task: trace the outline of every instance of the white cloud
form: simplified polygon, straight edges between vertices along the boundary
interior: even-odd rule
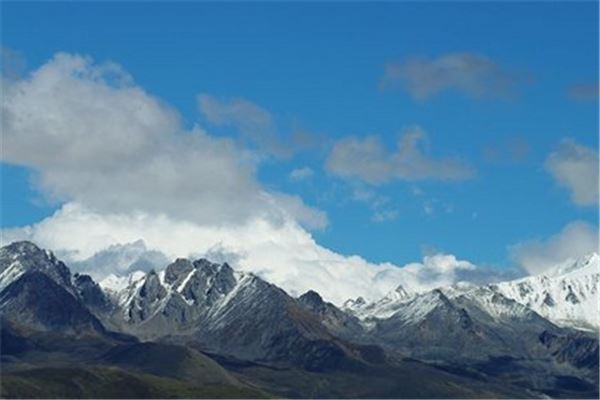
[[[524,242],[511,246],[510,251],[513,258],[519,265],[531,274],[539,274],[568,260],[592,253],[593,252],[598,252],[598,228],[582,221],[575,221],[568,224],[558,233],[545,239],[536,239]]]
[[[395,88],[400,87],[408,90],[413,97],[420,100],[426,99],[446,90],[454,90],[462,92],[471,97],[496,96],[503,96],[509,94],[516,81],[516,77],[485,56],[467,53],[449,53],[436,58],[413,57],[397,63],[390,63],[385,66],[385,72],[380,84],[382,88]]]
[[[54,215],[32,226],[21,228],[3,230],[2,237],[5,242],[24,239],[31,240],[62,255],[69,261],[92,268],[95,276],[99,277],[115,271],[114,266],[101,263],[92,264],[88,259],[98,252],[120,243],[131,243],[141,239],[145,244],[145,251],[160,251],[170,259],[178,257],[207,255],[213,259],[232,261],[235,268],[253,272],[278,285],[293,295],[299,295],[310,289],[316,290],[330,301],[340,304],[348,298],[362,296],[375,301],[400,283],[415,290],[422,290],[453,283],[458,280],[469,280],[469,274],[487,274],[469,262],[458,260],[452,255],[437,254],[425,257],[423,263],[412,263],[402,268],[389,263],[373,264],[358,256],[344,256],[318,245],[309,233],[291,220],[275,225],[263,219],[256,219],[235,227],[227,226],[215,227],[173,220],[164,216],[105,214],[94,213],[75,203],[65,205]],[[107,257],[97,257],[103,261]]]
[[[139,240],[143,240],[142,254],[151,254],[154,263],[164,254],[169,258],[202,254],[234,261],[237,268],[252,271],[296,295],[310,289],[318,290],[326,298],[339,304],[349,297],[363,296],[374,300],[401,283],[416,290],[452,283],[462,273],[473,270],[472,265],[447,254],[431,257],[403,268],[387,263],[372,264],[357,256],[343,256],[320,246],[302,226],[323,227],[327,222],[326,214],[306,206],[299,197],[265,190],[255,177],[258,157],[232,140],[212,136],[200,128],[184,129],[176,111],[134,84],[132,78],[116,64],[95,64],[90,58],[60,53],[25,79],[5,83],[2,101],[3,161],[28,167],[36,171],[40,190],[64,203],[55,214],[31,226],[2,230],[2,242],[27,239],[55,251],[80,268],[89,269],[98,277],[127,268],[129,258],[117,258]],[[418,131],[404,135],[398,153],[385,156],[393,167],[393,177],[412,179],[431,177],[453,179],[464,173],[462,165],[451,160],[431,160],[415,147],[422,134]],[[258,111],[254,126],[268,125],[270,119]],[[212,120],[233,118],[231,112],[220,116],[217,111]],[[238,109],[257,111],[246,104]]]
[[[351,136],[336,142],[326,162],[326,167],[329,172],[337,176],[347,179],[355,179],[374,185],[382,184],[397,179],[410,181],[431,179],[444,180],[460,180],[467,179],[473,176],[474,172],[470,166],[456,158],[445,158],[437,159],[430,156],[420,148],[419,144],[427,140],[425,132],[417,126],[401,134],[396,152],[391,153],[387,151],[377,136],[367,136],[362,138]]]
[[[579,144],[571,139],[564,139],[559,145],[557,150],[551,153],[547,158],[545,162],[545,167],[552,175],[559,185],[563,186],[569,189],[571,193],[571,199],[575,204],[583,206],[594,205],[598,205],[599,177],[599,163],[598,152],[594,149]]]
[[[294,181],[300,181],[305,180],[310,178],[314,175],[314,171],[309,167],[304,167],[300,168],[297,168],[292,170],[289,174],[289,178]]]
[[[214,137],[198,127],[187,130],[182,127],[178,112],[132,83],[132,78],[115,63],[96,64],[88,57],[59,53],[28,77],[5,85],[2,101],[3,161],[33,168],[37,174],[38,187],[48,196],[59,201],[74,201],[104,213],[119,212],[129,213],[144,212],[209,224],[235,224],[259,217],[279,223],[287,218],[295,218],[309,227],[322,227],[328,222],[323,212],[306,206],[299,198],[263,189],[255,178],[256,156],[228,139]]]
[[[108,274],[113,274],[118,276],[130,273],[136,271],[148,271],[152,269],[157,270],[161,269],[171,261],[162,252],[148,249],[142,239],[131,243],[117,244],[110,245],[105,249],[99,251],[87,259],[80,261],[73,260],[69,263],[69,267],[75,271],[84,272],[99,280],[103,278]],[[60,258],[64,258],[68,259],[77,255],[72,252],[59,251],[56,255]]]

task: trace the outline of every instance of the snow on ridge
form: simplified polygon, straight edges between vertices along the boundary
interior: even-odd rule
[[[599,291],[600,281],[600,255],[593,253],[582,257],[567,260],[542,274],[499,283],[480,286],[463,282],[438,289],[452,300],[464,295],[475,300],[494,318],[516,317],[525,315],[527,310],[534,311],[557,325],[597,331],[600,327]],[[400,286],[376,302],[364,304],[349,300],[343,308],[363,321],[374,318],[382,319],[390,317],[400,311],[404,313],[413,308],[407,305],[423,295],[417,292],[406,291]],[[493,302],[493,293],[501,295],[516,304]],[[480,299],[479,295],[486,295]]]

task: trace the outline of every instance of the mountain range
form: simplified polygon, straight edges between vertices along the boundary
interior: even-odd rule
[[[280,288],[251,273],[236,271],[226,263],[215,263],[205,259],[177,259],[160,270],[138,271],[127,270],[125,275],[112,275],[98,283],[87,275],[74,273],[50,251],[29,242],[15,242],[0,249],[1,397],[206,397],[467,398],[540,398],[545,397],[598,398],[598,288],[600,281],[600,257],[596,254],[566,262],[543,274],[501,283],[478,286],[464,283],[422,292],[401,285],[381,299],[370,303],[359,297],[338,308],[312,290],[295,299]]]

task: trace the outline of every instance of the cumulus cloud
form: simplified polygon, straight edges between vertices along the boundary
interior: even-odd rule
[[[423,130],[418,127],[414,127],[401,135],[395,152],[390,152],[386,149],[377,136],[367,136],[363,138],[353,136],[342,139],[335,143],[326,161],[326,169],[334,175],[348,179],[357,179],[372,185],[383,184],[395,179],[411,181],[431,179],[442,180],[463,180],[474,176],[474,171],[470,166],[458,158],[433,158],[421,149],[420,143],[427,141],[427,136]]]
[[[571,193],[571,199],[576,205],[586,206],[598,204],[599,176],[599,163],[598,152],[594,149],[579,144],[571,139],[564,139],[559,145],[557,149],[546,158],[545,165],[547,171],[550,172],[559,185],[567,188]]]
[[[184,130],[177,111],[134,84],[132,77],[114,63],[95,64],[89,57],[59,53],[25,79],[18,80],[5,86],[2,101],[3,161],[29,167],[36,171],[38,187],[48,196],[58,201],[74,201],[101,212],[145,212],[210,224],[234,224],[258,217],[280,222],[287,218],[295,218],[310,227],[323,227],[327,221],[323,212],[308,207],[297,197],[265,190],[255,178],[256,156],[229,139],[212,136],[198,126]]]
[[[436,58],[410,57],[400,62],[388,63],[385,67],[385,73],[379,85],[383,88],[401,88],[406,90],[416,99],[422,100],[432,97],[441,92],[448,90],[454,90],[476,98],[487,96],[496,97],[510,94],[516,82],[516,77],[508,71],[489,58],[481,55],[468,53],[449,53]]]
[[[568,260],[572,259],[598,251],[598,228],[583,221],[575,221],[568,224],[558,233],[545,239],[536,239],[520,243],[511,247],[510,251],[513,258],[519,265],[531,274],[539,274]]]
[[[400,284],[417,291],[429,289],[454,283],[458,280],[468,280],[468,274],[480,270],[475,265],[451,255],[437,254],[425,257],[423,263],[412,263],[402,267],[389,263],[373,264],[358,256],[344,256],[318,245],[310,234],[291,219],[277,226],[262,219],[256,219],[235,227],[227,226],[216,227],[174,220],[164,216],[112,214],[99,214],[73,202],[64,206],[52,216],[32,226],[5,230],[1,234],[5,242],[24,239],[31,240],[64,256],[68,262],[89,267],[98,278],[115,271],[113,266],[106,266],[107,253],[114,253],[115,245],[134,242],[141,239],[144,243],[143,254],[150,252],[161,252],[168,258],[205,255],[215,260],[231,262],[236,269],[252,272],[283,288],[292,295],[299,295],[310,289],[316,290],[328,300],[340,304],[352,297],[362,296],[371,300],[376,300]],[[124,266],[129,264],[130,258],[126,258],[127,262],[117,263]]]

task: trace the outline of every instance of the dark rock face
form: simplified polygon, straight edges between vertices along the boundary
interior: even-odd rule
[[[25,274],[12,283],[0,293],[0,309],[2,313],[2,318],[20,326],[26,326],[35,330],[44,331],[52,330],[67,333],[81,333],[85,332],[103,334],[104,328],[98,319],[91,314],[81,301],[68,292],[47,275],[38,271],[32,271]]]
[[[582,332],[567,332],[559,333],[544,331],[539,336],[540,341],[551,353],[559,362],[566,362],[578,368],[595,368],[597,371],[599,355],[599,346],[597,338],[593,335]]]
[[[171,285],[176,285],[181,284],[187,275],[194,269],[194,266],[189,260],[180,258],[175,260],[175,262],[169,264],[165,270],[165,282]]]
[[[233,271],[227,263],[221,265],[212,263],[205,259],[201,259],[193,262],[193,265],[197,272],[190,279],[180,293],[184,296],[183,297],[194,302],[194,303],[202,308],[210,308],[219,299],[231,291],[236,283]]]
[[[325,302],[317,292],[310,290],[298,298],[299,304],[308,311],[315,315],[326,328],[335,335],[345,339],[357,341],[362,341],[362,337],[365,333],[360,321],[355,317],[339,309],[334,305],[328,302]]]
[[[318,301],[313,310],[307,308],[280,289],[251,274],[236,275],[228,264],[215,264],[203,259],[191,262],[180,258],[166,268],[163,286],[155,273],[149,273],[128,308],[130,318],[124,322],[130,332],[146,338],[172,337],[179,342],[193,340],[205,351],[234,357],[240,359],[299,366],[319,369],[335,364],[342,364],[361,355],[354,357],[343,341],[330,331],[322,316],[332,319],[337,318],[335,323],[346,329],[342,324],[351,325],[345,320],[352,321],[354,329],[361,329],[357,319],[345,314],[330,304],[325,302],[315,293]]]
[[[111,308],[111,303],[109,299],[102,290],[100,286],[88,275],[75,273],[73,277],[73,285],[76,289],[79,296],[85,305],[96,312],[99,313],[109,312]]]

